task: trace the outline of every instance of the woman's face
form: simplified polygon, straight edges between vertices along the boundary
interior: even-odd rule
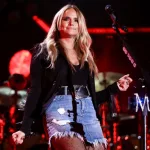
[[[75,38],[78,34],[79,33],[78,28],[79,24],[78,26],[78,20],[76,11],[72,8],[71,8],[67,10],[66,10],[63,15],[62,18],[60,27],[59,31],[60,33],[60,37],[63,38],[73,37]]]

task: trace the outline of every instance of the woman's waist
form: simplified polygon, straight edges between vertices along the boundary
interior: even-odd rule
[[[62,86],[60,87],[58,93],[57,91],[57,95],[71,95],[75,97],[75,99],[79,99],[84,98],[90,96],[90,93],[87,85],[73,85],[73,91],[71,90],[69,86]]]

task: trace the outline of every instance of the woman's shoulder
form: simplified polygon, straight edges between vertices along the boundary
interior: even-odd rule
[[[40,58],[46,58],[47,56],[47,54],[46,45],[41,43],[39,43],[35,44],[30,50],[30,54],[31,53],[33,57]]]
[[[30,50],[31,53],[34,54],[38,54],[41,50],[44,51],[41,49],[45,48],[43,47],[45,46],[40,43],[36,43]]]

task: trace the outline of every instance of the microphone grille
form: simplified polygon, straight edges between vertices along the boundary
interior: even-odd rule
[[[112,5],[107,5],[106,4],[105,9],[109,14],[112,14],[114,12],[111,6]]]

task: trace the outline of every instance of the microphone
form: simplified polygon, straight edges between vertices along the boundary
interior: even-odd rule
[[[107,5],[105,6],[105,10],[109,15],[110,17],[113,22],[113,24],[117,24],[117,20],[115,14],[114,16],[114,11],[111,6],[112,5]]]
[[[105,8],[105,10],[109,15],[113,23],[113,28],[116,28],[117,24],[119,28],[120,27],[123,31],[128,32],[128,30],[126,26],[120,26],[120,25],[117,20],[117,18],[114,13],[114,11],[111,6],[112,5],[106,5]]]

